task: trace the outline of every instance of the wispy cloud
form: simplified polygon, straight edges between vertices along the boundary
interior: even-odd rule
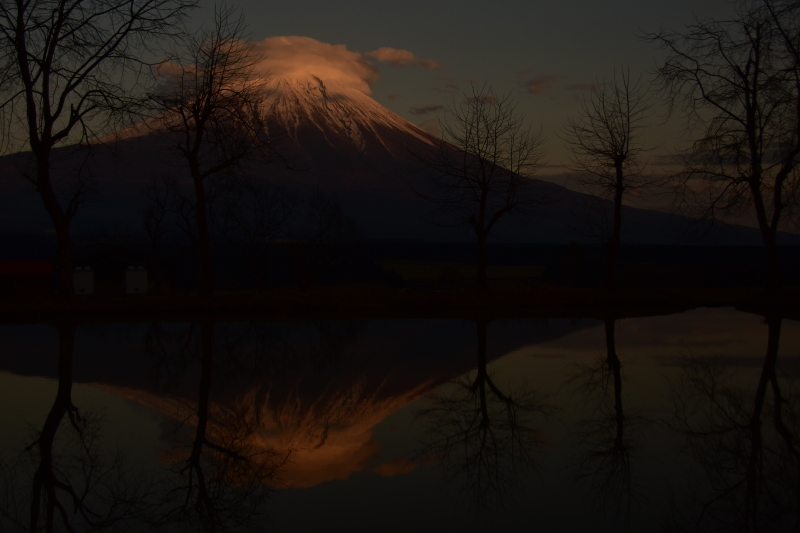
[[[371,93],[370,87],[379,79],[378,68],[368,61],[362,53],[348,50],[345,44],[332,45],[309,37],[299,36],[269,37],[256,43],[256,49],[265,57],[258,65],[258,71],[277,77],[288,77],[306,75],[313,75],[325,81],[336,81],[343,85],[357,89],[367,94]]]
[[[433,87],[433,90],[440,93],[451,94],[457,94],[463,92],[462,88],[463,84],[474,84],[474,80],[469,78],[458,78],[446,75],[443,75],[438,77],[446,85]]]
[[[357,89],[367,94],[372,94],[371,86],[379,79],[378,68],[373,59],[395,66],[413,65],[428,69],[438,69],[442,68],[436,60],[419,58],[410,51],[387,47],[383,47],[366,54],[350,50],[343,44],[329,44],[306,36],[279,36],[264,39],[255,43],[256,50],[263,58],[256,67],[257,74],[279,78],[294,78],[315,76],[325,82],[336,82],[344,86]],[[393,94],[388,97],[392,99],[399,97]]]
[[[530,94],[537,95],[543,94],[551,89],[555,80],[558,79],[558,75],[548,74],[537,74],[526,78],[523,82],[523,86]]]
[[[410,51],[388,47],[383,47],[366,54],[366,55],[383,62],[386,62],[394,66],[399,67],[410,65],[416,65],[428,69],[441,69],[442,67],[439,63],[432,59],[423,59],[418,57]]]
[[[414,115],[425,115],[438,112],[444,109],[444,105],[432,104],[421,106],[413,106],[408,112]]]

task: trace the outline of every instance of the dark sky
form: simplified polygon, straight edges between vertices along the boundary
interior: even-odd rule
[[[322,0],[241,0],[233,3],[241,8],[251,36],[266,57],[263,71],[278,75],[292,69],[303,69],[324,79],[336,78],[362,91],[397,114],[434,133],[446,106],[462,100],[473,84],[515,99],[518,109],[545,138],[546,165],[538,175],[570,186],[565,166],[569,156],[560,135],[568,118],[578,112],[580,103],[594,82],[612,77],[624,67],[647,84],[663,54],[640,36],[661,29],[679,31],[697,19],[725,19],[731,16],[734,5],[728,0],[704,0],[701,4],[688,0],[571,0],[541,1],[409,0],[386,2],[359,0],[326,1]],[[682,120],[674,117],[668,121],[655,112],[645,140],[655,160],[687,142]],[[214,2],[203,0],[191,17],[194,28],[212,19]]]
[[[594,80],[612,75],[615,67],[628,66],[633,74],[650,78],[660,52],[638,36],[663,29],[680,30],[697,18],[726,18],[731,12],[730,1],[709,0],[699,3],[688,0],[626,0],[496,1],[412,0],[381,2],[358,0],[333,2],[318,0],[277,1],[247,0],[240,2],[255,41],[278,36],[303,36],[360,55],[377,68],[377,75],[368,80],[367,90],[380,103],[413,122],[425,126],[435,124],[441,108],[470,87],[470,83],[490,84],[498,93],[512,93],[520,108],[548,139],[548,162],[557,165],[565,160],[565,151],[557,135],[569,115],[577,111],[577,103]],[[652,128],[651,136],[664,152],[674,145],[681,132],[678,121]],[[208,1],[196,16],[198,22],[210,14]]]

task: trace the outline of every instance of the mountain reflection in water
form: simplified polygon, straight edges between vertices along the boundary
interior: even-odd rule
[[[765,318],[725,309],[702,309],[676,315],[633,319],[517,321],[377,320],[368,322],[83,324],[65,323],[58,326],[2,326],[0,389],[4,405],[0,489],[0,531],[117,529],[314,531],[337,524],[356,530],[398,531],[540,526],[541,530],[797,530],[800,504],[800,455],[797,382],[800,324],[777,317]]]

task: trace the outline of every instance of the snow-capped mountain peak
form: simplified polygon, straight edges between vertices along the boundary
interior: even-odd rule
[[[361,153],[379,145],[395,157],[401,156],[409,141],[420,142],[431,145],[435,143],[435,138],[423,130],[385,108],[373,99],[359,90],[334,81],[328,82],[313,74],[304,74],[293,77],[276,79],[273,94],[270,99],[270,110],[274,123],[284,129],[286,133],[302,146],[303,130],[314,129],[332,146],[340,146],[344,141]],[[408,137],[406,142],[399,141],[399,137]]]
[[[283,130],[276,133],[288,135],[294,142],[298,151],[307,153],[315,148],[306,144],[318,144],[313,138],[322,137],[327,144],[334,148],[352,150],[365,154],[372,149],[381,148],[396,158],[406,157],[408,145],[422,143],[434,146],[436,138],[410,122],[388,110],[362,91],[335,81],[327,81],[311,73],[296,73],[290,76],[273,78],[270,97],[266,101],[271,126]],[[106,143],[156,134],[164,128],[161,117],[154,117],[128,127],[102,138],[97,142]]]

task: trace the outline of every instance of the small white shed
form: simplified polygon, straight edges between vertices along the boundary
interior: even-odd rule
[[[76,295],[82,295],[86,296],[94,294],[94,273],[91,267],[85,266],[87,267],[75,267],[73,274],[73,281],[74,291]]]
[[[140,266],[132,266],[127,268],[126,273],[126,294],[146,294],[148,291],[148,281],[147,270]]]

